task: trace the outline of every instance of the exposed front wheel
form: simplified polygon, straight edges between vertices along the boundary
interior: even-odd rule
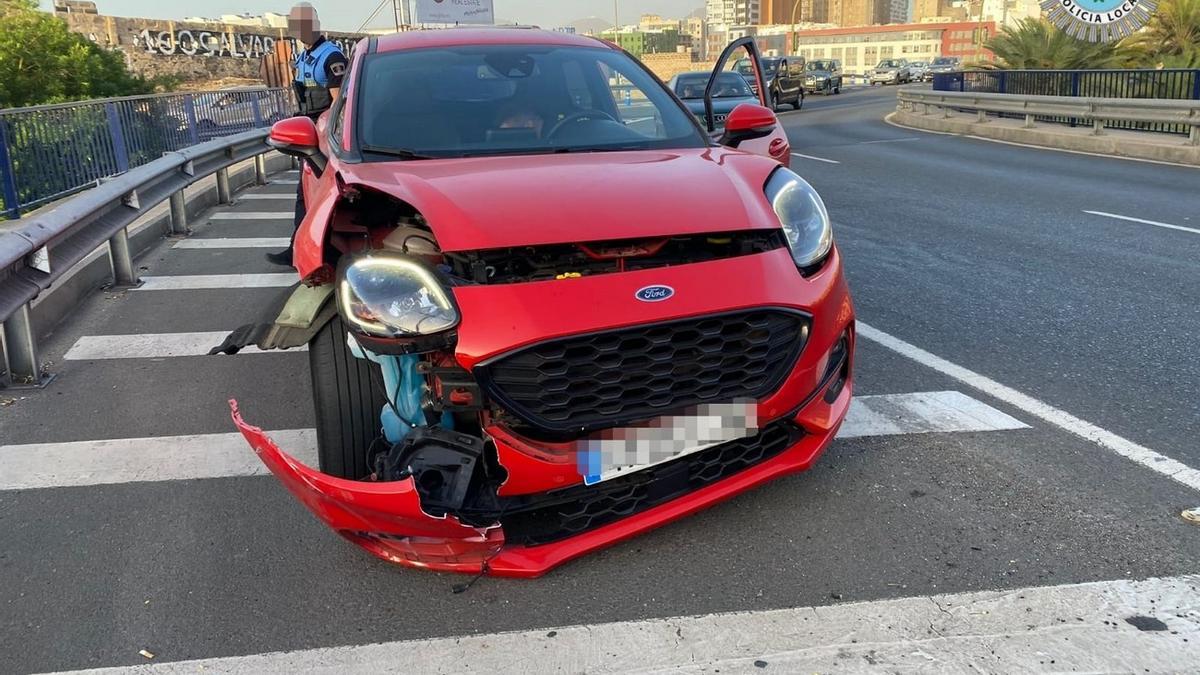
[[[364,478],[371,473],[367,455],[368,449],[382,433],[381,411],[388,402],[380,374],[373,363],[355,357],[347,345],[347,331],[340,317],[335,316],[316,335],[309,344],[309,356],[316,422],[319,470],[330,475],[353,480]]]

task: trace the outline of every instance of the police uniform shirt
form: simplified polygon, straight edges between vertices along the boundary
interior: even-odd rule
[[[297,55],[295,63],[296,74],[294,82],[301,113],[315,118],[333,104],[329,89],[340,88],[348,65],[348,60],[335,43],[328,41],[325,36],[320,36],[312,46],[302,51]]]

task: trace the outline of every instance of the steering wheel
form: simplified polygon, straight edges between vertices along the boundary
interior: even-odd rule
[[[595,109],[586,109],[577,111],[569,114],[555,124],[546,135],[547,139],[554,138],[568,123],[576,123],[596,117],[601,117],[613,122],[618,122],[613,116],[603,111]]]

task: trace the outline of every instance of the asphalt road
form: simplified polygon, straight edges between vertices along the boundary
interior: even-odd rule
[[[483,579],[465,594],[450,592],[462,578],[396,568],[375,560],[326,531],[270,477],[250,476],[0,490],[0,672],[42,671],[142,663],[141,648],[166,661],[714,612],[820,605],[951,592],[1193,573],[1200,554],[1200,531],[1177,518],[1180,510],[1200,503],[1197,492],[866,339],[859,350],[857,395],[958,390],[1030,426],[1010,431],[892,435],[838,440],[816,468],[529,581]],[[880,121],[895,101],[892,88],[809,98],[803,111],[782,116],[798,154],[792,165],[821,191],[833,217],[860,316],[868,324],[1173,458],[1198,466],[1200,375],[1195,337],[1200,330],[1200,235],[1082,213],[1090,209],[1195,228],[1200,208],[1196,170],[1052,152],[898,129]],[[225,400],[237,396],[249,420],[272,430],[312,425],[305,354],[65,360],[69,351],[90,336],[223,331],[251,319],[272,300],[275,289],[223,289],[97,293],[45,345],[59,377],[45,390],[19,392],[0,412],[0,446],[231,432]],[[166,243],[139,263],[143,276],[272,273],[258,249],[180,249]],[[195,238],[285,236],[289,221],[198,221]],[[278,199],[242,200],[232,211],[287,212],[294,186],[278,184],[255,190]]]

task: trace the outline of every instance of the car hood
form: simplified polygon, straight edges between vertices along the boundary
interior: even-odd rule
[[[343,182],[385,192],[411,204],[429,224],[443,251],[459,251],[531,245],[775,228],[780,225],[763,194],[763,185],[778,163],[768,158],[720,147],[700,149],[490,157],[346,164],[338,169]]]

